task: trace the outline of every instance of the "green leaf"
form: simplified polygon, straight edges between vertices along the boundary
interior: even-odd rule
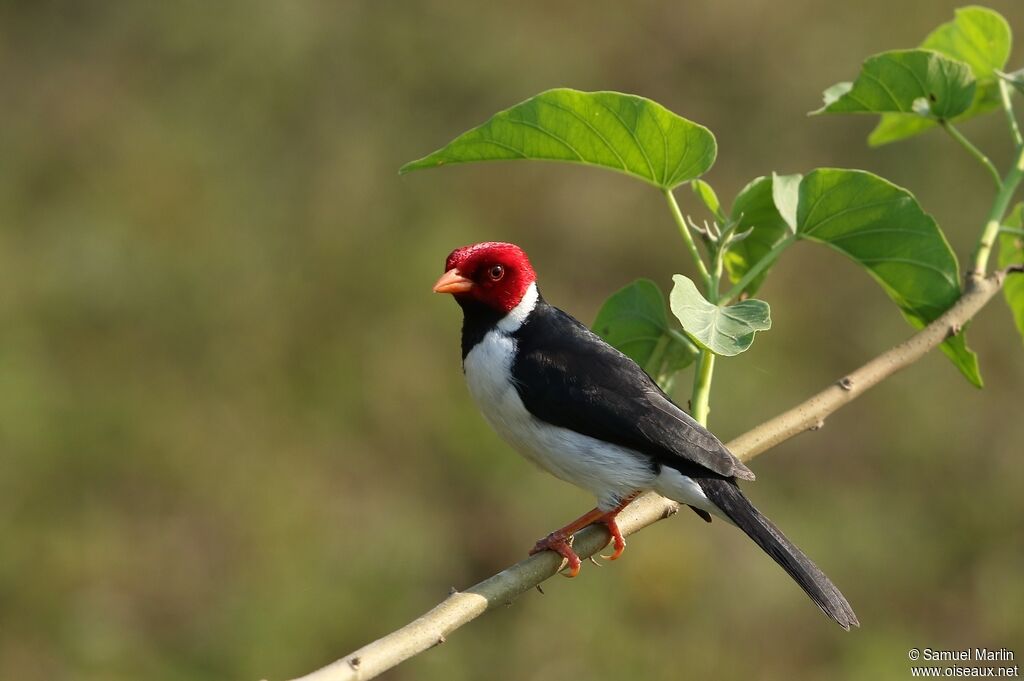
[[[920,46],[925,49],[931,49],[968,64],[978,80],[992,80],[994,71],[1004,67],[1009,57],[1012,43],[1012,36],[1009,24],[999,13],[977,5],[957,9],[953,20],[940,26],[927,36]]]
[[[610,296],[600,308],[592,329],[607,342],[634,360],[656,380],[687,367],[699,354],[699,350],[689,339],[670,327],[664,297],[655,283],[648,279],[638,279]]]
[[[949,338],[940,345],[940,349],[953,363],[961,372],[964,377],[975,387],[980,389],[984,387],[984,383],[980,373],[980,369],[977,354],[966,345],[966,330],[970,324],[964,324],[959,333]],[[911,319],[912,325],[917,329],[923,328],[923,324]]]
[[[780,175],[773,173],[772,178],[772,198],[779,213],[789,227],[795,232],[797,227],[797,214],[799,199],[799,187],[803,178],[802,174]]]
[[[937,125],[936,120],[915,114],[883,113],[879,122],[869,135],[867,143],[871,146],[879,146],[917,135]],[[973,102],[968,110],[950,119],[955,124],[995,110],[1001,106],[998,88],[993,82],[977,83]]]
[[[978,83],[972,104],[966,111],[951,119],[956,123],[992,111],[1000,106],[998,90],[995,86],[995,71],[1004,67],[1009,57],[1012,40],[1009,24],[998,12],[982,7],[972,6],[956,10],[955,18],[939,27],[926,37],[921,47],[939,52],[953,59],[965,62],[971,69]],[[885,113],[867,140],[871,146],[877,146],[914,136],[934,126],[934,121],[908,114]]]
[[[1024,341],[1024,274],[1016,273],[1008,276],[1003,288],[1004,297],[1011,310],[1018,330]],[[1016,264],[1024,264],[1024,237],[1018,234],[1002,233],[999,237],[999,267],[1003,268]],[[1008,227],[1019,229],[1024,225],[1024,203],[1019,203],[1006,220],[1004,224]]]
[[[936,121],[913,114],[894,114],[888,113],[882,115],[877,125],[868,137],[868,145],[873,146],[879,146],[904,139],[921,133],[936,125]]]
[[[790,228],[776,204],[774,187],[777,179],[782,187],[779,192],[783,201],[789,201],[789,193],[794,187],[793,178],[797,178],[797,190],[800,175],[784,176],[774,176],[756,178],[739,192],[732,207],[731,219],[738,222],[737,233],[752,229],[749,237],[732,245],[725,255],[724,263],[730,279],[734,284],[739,282],[748,271],[771,251],[774,247],[791,233]],[[753,295],[763,283],[769,269],[765,269],[743,289],[749,295]],[[795,223],[795,206],[793,211]]]
[[[883,113],[888,112],[924,114],[939,119],[949,119],[967,110],[973,101],[975,86],[975,78],[967,64],[946,57],[934,51],[920,50],[897,50],[883,53],[870,57],[863,63],[860,74],[852,86],[845,92],[835,86],[826,91],[826,105],[815,113]]]
[[[711,186],[707,182],[698,179],[690,183],[694,193],[713,215],[715,219],[724,222],[724,216],[721,210],[721,205],[716,193]]]
[[[702,347],[722,356],[733,356],[745,351],[752,343],[756,332],[769,329],[771,325],[769,304],[761,300],[749,299],[731,306],[719,306],[711,303],[702,296],[691,279],[678,274],[673,276],[674,285],[670,295],[670,307],[683,326],[683,331]]]
[[[846,255],[866,268],[914,326],[920,328],[937,318],[957,301],[961,294],[958,264],[948,243],[932,217],[923,211],[911,193],[865,170],[817,169],[806,176],[801,184],[798,214],[798,237],[825,244]],[[962,332],[944,342],[942,349],[973,384],[981,386],[976,355],[967,349]]]
[[[700,176],[712,166],[717,152],[715,138],[708,129],[678,116],[655,102],[641,97],[613,92],[585,92],[569,89],[554,89],[542,93],[495,115],[483,124],[461,135],[444,147],[401,168],[400,173],[449,164],[514,159],[554,160],[602,167],[634,176],[662,189],[670,189]]]

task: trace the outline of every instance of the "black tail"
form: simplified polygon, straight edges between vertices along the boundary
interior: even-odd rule
[[[697,478],[697,482],[710,500],[783,568],[824,612],[846,630],[859,625],[858,619],[844,596],[822,571],[768,519],[757,510],[732,480],[715,478]]]

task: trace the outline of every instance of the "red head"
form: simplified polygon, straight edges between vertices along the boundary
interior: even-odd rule
[[[485,242],[457,249],[448,256],[445,266],[445,273],[434,286],[434,292],[453,294],[459,302],[474,300],[505,313],[511,311],[522,299],[530,285],[535,282],[536,276],[525,253],[515,244],[498,242]]]

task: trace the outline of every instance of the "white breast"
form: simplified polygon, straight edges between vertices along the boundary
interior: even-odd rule
[[[611,509],[618,500],[637,490],[652,489],[656,476],[644,457],[630,450],[537,419],[525,407],[512,381],[512,364],[515,354],[515,341],[511,334],[520,327],[537,300],[535,292],[525,314],[515,309],[483,338],[467,355],[464,361],[464,369],[470,392],[484,416],[504,439],[528,459],[559,478],[591,491],[598,499],[599,507]]]

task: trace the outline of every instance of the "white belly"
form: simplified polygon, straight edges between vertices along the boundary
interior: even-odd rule
[[[464,361],[464,368],[470,392],[484,416],[501,436],[526,458],[557,477],[590,491],[596,496],[600,507],[614,508],[618,500],[638,490],[652,489],[657,477],[645,457],[625,448],[547,423],[533,416],[525,407],[511,380],[511,366],[514,353],[514,339],[495,328],[469,352]]]

